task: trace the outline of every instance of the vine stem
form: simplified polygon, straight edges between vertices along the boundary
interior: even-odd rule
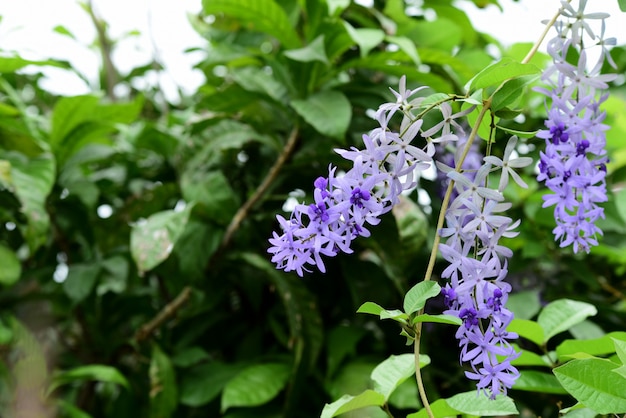
[[[262,182],[248,199],[239,209],[228,226],[219,248],[222,249],[229,245],[235,233],[239,228],[243,221],[248,215],[253,206],[261,199],[277,176],[285,163],[294,151],[297,142],[299,130],[297,126],[292,130],[284,148],[282,152]]]
[[[550,30],[555,23],[558,18],[563,10],[562,6],[558,11],[546,25],[544,30],[537,41],[535,43],[521,62],[522,64],[526,64],[530,62],[530,61],[538,50]],[[567,3],[571,3],[572,0],[567,0]]]
[[[447,210],[454,185],[454,181],[450,179],[442,204],[439,215],[437,224],[436,233],[427,268],[423,281],[429,281],[431,279],[441,238],[439,232],[443,227]],[[420,348],[422,323],[418,322],[414,327],[415,336],[414,345],[414,350],[416,374],[416,379],[421,400],[427,412],[429,418],[435,418],[426,394],[422,379],[420,365]],[[460,172],[463,163],[471,148],[473,142],[477,136],[478,129],[485,116],[491,107],[491,97],[483,102],[484,103],[466,143],[462,153],[455,167],[455,171]],[[418,315],[423,314],[423,307],[418,313]]]

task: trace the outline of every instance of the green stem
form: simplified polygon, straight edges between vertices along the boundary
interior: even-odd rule
[[[529,63],[539,48],[549,31],[556,21],[560,15],[564,7],[560,7],[558,11],[553,17],[546,25],[544,30],[538,39],[525,57],[521,62],[521,63],[525,64]],[[568,3],[571,3],[571,0],[568,0]]]
[[[424,281],[429,281],[431,279],[441,238],[438,231],[442,229],[445,221],[445,215],[447,210],[454,185],[454,181],[450,179],[441,207],[437,224],[436,233],[427,269],[424,277]],[[415,325],[415,334],[414,349],[415,357],[416,379],[421,400],[428,414],[429,418],[434,418],[434,416],[427,398],[422,379],[419,364],[420,346],[422,323],[420,322]],[[466,143],[462,153],[455,167],[455,171],[460,172],[463,163],[468,154],[472,144],[477,136],[479,126],[487,113],[490,109],[491,105],[491,98],[484,101],[484,103]],[[418,315],[424,314],[422,308],[418,313]]]

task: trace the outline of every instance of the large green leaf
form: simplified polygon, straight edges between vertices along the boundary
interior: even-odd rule
[[[383,394],[386,403],[395,389],[408,378],[415,375],[416,371],[415,362],[415,356],[412,352],[407,354],[392,355],[377,366],[372,372],[371,377],[374,384],[374,390],[379,393]],[[430,363],[430,358],[422,354],[420,357],[420,368],[424,367]]]
[[[328,59],[325,51],[324,42],[324,35],[320,35],[303,48],[288,50],[284,52],[285,56],[295,61],[306,62],[319,61],[328,64]]]
[[[483,392],[471,391],[458,394],[446,399],[449,406],[465,414],[480,416],[511,415],[510,414],[516,415],[519,413],[512,399],[503,395],[499,395],[493,400],[489,399]]]
[[[385,403],[385,399],[384,395],[372,390],[367,390],[356,396],[345,395],[336,401],[330,404],[326,404],[323,409],[320,418],[330,418],[349,412],[372,406],[381,406]]]
[[[223,173],[220,171],[210,171],[206,172],[194,170],[188,170],[183,173],[180,181],[180,185],[183,196],[186,201],[199,203],[198,209],[203,211],[208,218],[215,221],[219,224],[228,224],[239,207],[239,202],[237,197]]]
[[[325,135],[339,139],[343,139],[349,126],[352,115],[351,105],[349,101],[343,93],[336,91],[323,91],[310,96],[303,100],[292,100],[291,105],[296,112],[319,132]]]
[[[150,418],[163,418],[171,416],[178,404],[178,391],[175,373],[171,360],[155,343],[152,350],[152,356],[149,370],[150,384]]]
[[[25,237],[31,252],[33,253],[47,240],[50,221],[49,216],[46,210],[45,203],[55,181],[56,169],[55,161],[52,155],[42,154],[35,158],[29,159],[18,153],[7,153],[4,158],[11,163],[11,177],[15,192],[22,205],[21,210],[27,220],[27,225],[24,232]]]
[[[272,74],[268,74],[267,72],[260,68],[249,66],[232,70],[232,76],[235,82],[245,90],[251,92],[262,94],[280,103],[284,102],[287,96],[288,91],[284,84],[280,83]]]
[[[626,379],[626,341],[616,338],[612,338],[615,348],[616,353],[618,357],[622,364],[619,368],[612,370],[612,372],[617,374],[621,376],[622,378]]]
[[[58,67],[65,68],[68,66],[62,62],[51,60],[30,60],[22,58],[18,56],[6,57],[8,56],[0,57],[0,73],[11,73],[16,71],[29,65],[42,66],[53,66]]]
[[[130,238],[131,254],[138,268],[140,274],[155,267],[163,261],[168,258],[186,225],[193,205],[189,204],[182,210],[167,210],[151,215],[148,219],[137,222],[133,227]]]
[[[507,328],[508,331],[517,333],[518,335],[531,341],[540,346],[546,341],[544,329],[537,322],[527,319],[519,319],[515,318],[511,322]]]
[[[534,75],[540,73],[541,69],[533,64],[523,64],[507,57],[506,57],[491,65],[480,72],[469,82],[469,91],[471,92],[489,87],[497,87],[505,81],[523,76]]]
[[[548,341],[551,337],[567,330],[574,325],[579,323],[588,317],[597,314],[597,309],[592,305],[588,303],[566,299],[561,299],[550,303],[542,309],[538,317],[537,322],[544,330],[544,343]]]
[[[558,380],[568,392],[582,404],[598,413],[605,414],[626,413],[626,378],[616,373],[611,372],[619,366],[608,360],[596,358],[588,358],[586,359],[576,359],[554,369],[553,371]]]
[[[610,354],[615,352],[614,340],[626,341],[626,332],[613,332],[599,338],[580,340],[575,340],[569,339],[564,341],[556,347],[556,352],[560,360],[570,359],[567,357],[579,353],[585,353],[596,356]]]
[[[91,365],[81,366],[69,370],[56,373],[52,379],[48,391],[51,392],[60,386],[76,382],[94,381],[118,384],[128,389],[129,385],[128,381],[124,375],[119,370],[112,366],[97,364],[89,364]]]
[[[19,280],[22,272],[21,262],[17,257],[14,251],[8,247],[0,243],[0,267],[0,285],[10,286]]]
[[[553,374],[531,370],[522,370],[519,377],[514,384],[513,389],[535,392],[559,394],[566,394],[567,392],[558,381]]]
[[[453,408],[449,405],[445,399],[439,399],[434,402],[430,404],[431,410],[435,417],[440,418],[449,418],[447,417],[456,418],[459,414],[461,412]],[[425,408],[422,408],[420,411],[407,415],[407,418],[428,418],[428,414]]]
[[[259,364],[246,368],[229,381],[224,388],[221,400],[221,410],[224,411],[231,407],[248,407],[261,405],[273,399],[285,386],[289,377],[290,368],[287,364],[281,363],[268,363],[266,364]]]
[[[83,264],[74,264],[70,266],[67,277],[63,283],[63,289],[73,302],[77,303],[82,301],[90,294],[94,287],[101,270],[101,265],[98,263],[87,263]]]
[[[274,0],[202,0],[204,13],[218,15],[222,14],[239,20],[247,25],[251,25],[254,29],[272,36],[279,40],[288,48],[294,48],[299,46],[300,42],[297,34],[284,10]]]
[[[217,362],[212,362],[197,366],[185,371],[181,376],[181,380],[179,389],[180,393],[180,402],[184,405],[194,407],[198,407],[206,404],[218,396],[228,382],[242,370],[242,366],[237,364],[234,365]]]
[[[371,50],[382,42],[385,38],[385,34],[383,30],[371,28],[358,28],[356,29],[346,21],[342,21],[348,34],[351,38],[360,48],[361,57],[367,56]]]
[[[409,315],[418,311],[424,307],[427,300],[440,294],[441,292],[441,288],[436,281],[422,281],[413,286],[405,295],[403,307],[404,307],[404,312]]]

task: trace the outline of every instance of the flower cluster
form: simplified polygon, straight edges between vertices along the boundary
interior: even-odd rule
[[[409,110],[419,105],[423,98],[410,98],[421,89],[407,90],[403,76],[398,93],[392,90],[396,98],[395,102],[381,105],[376,114],[380,126],[367,135],[363,136],[364,149],[336,150],[342,157],[352,162],[352,168],[343,175],[337,175],[337,167],[330,166],[326,177],[318,177],[314,183],[314,203],[297,205],[288,220],[277,214],[282,233],[273,232],[268,251],[277,267],[286,271],[296,271],[301,277],[309,266],[317,266],[320,271],[325,272],[322,256],[334,256],[340,252],[351,253],[350,243],[357,237],[371,235],[366,225],[377,225],[380,221],[379,216],[390,211],[402,192],[416,187],[420,171],[430,166],[434,149],[429,141],[422,149],[410,144],[420,132],[424,120],[411,118]],[[399,111],[405,113],[399,134],[388,130],[388,124],[393,115]]]
[[[506,330],[514,315],[505,306],[511,286],[503,280],[507,274],[507,259],[512,256],[512,251],[499,243],[500,237],[512,237],[517,234],[512,230],[519,224],[503,214],[511,205],[505,202],[502,193],[511,177],[521,187],[527,186],[513,169],[529,165],[532,161],[530,157],[511,158],[518,138],[512,137],[508,142],[502,159],[494,156],[484,157],[482,165],[471,180],[459,169],[449,170],[447,176],[451,179],[458,194],[445,214],[446,226],[438,232],[446,241],[439,246],[440,252],[449,265],[442,273],[442,277],[451,280],[442,290],[448,314],[457,316],[463,321],[456,334],[461,349],[460,360],[469,364],[471,370],[466,372],[467,377],[477,381],[477,388],[484,391],[492,398],[510,388],[519,374],[517,370],[510,362],[518,356],[509,340],[517,338],[516,334]],[[500,170],[500,179],[497,190],[488,187],[489,174],[495,170]]]
[[[545,124],[547,129],[542,130],[536,135],[546,141],[546,150],[540,154],[538,181],[543,181],[553,193],[544,196],[544,207],[554,206],[554,216],[557,225],[553,232],[561,247],[572,245],[574,252],[581,250],[589,252],[591,246],[597,245],[597,235],[603,233],[595,222],[604,216],[603,208],[598,204],[607,200],[606,187],[606,164],[608,160],[605,149],[607,125],[602,124],[606,114],[599,108],[609,95],[603,93],[615,75],[602,75],[600,71],[605,60],[615,66],[605,46],[615,44],[615,38],[604,39],[604,21],[609,15],[605,13],[584,13],[586,1],[580,0],[578,11],[564,0],[561,14],[565,19],[556,23],[557,36],[549,42],[547,50],[553,60],[552,66],[544,72],[542,79],[550,88],[537,89],[550,98],[551,104]],[[598,61],[593,65],[588,65],[587,59],[590,42],[600,48]],[[587,20],[600,19],[602,28],[599,37],[594,34]],[[577,65],[570,64],[567,59],[568,55],[578,56]]]

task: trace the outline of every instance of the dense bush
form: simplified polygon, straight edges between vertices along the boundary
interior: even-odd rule
[[[362,146],[362,135],[378,126],[372,115],[382,102],[396,101],[388,86],[396,88],[403,75],[410,89],[428,85],[423,95],[434,103],[449,94],[460,95],[451,102],[455,113],[503,88],[491,115],[478,130],[481,149],[501,157],[511,134],[520,136],[517,150],[537,162],[545,141],[534,136],[546,119],[544,97],[532,89],[551,58],[538,52],[528,64],[520,64],[533,44],[506,46],[479,31],[452,1],[375,1],[372,7],[337,0],[203,0],[203,13],[189,21],[206,40],[205,57],[199,64],[207,83],[179,103],[165,103],[157,88],[137,91],[131,82],[155,67],[145,66],[116,78],[106,77],[111,68],[103,65],[100,90],[84,96],[56,97],[38,87],[42,75],[21,69],[53,65],[72,71],[64,61],[35,62],[4,52],[0,63],[0,416],[132,417],[137,416],[316,417],[343,395],[362,396],[363,405],[382,405],[348,412],[355,417],[406,416],[422,409],[415,378],[405,326],[355,312],[367,301],[392,310],[402,307],[408,290],[423,280],[432,247],[443,196],[441,182],[428,176],[371,230],[373,236],[353,241],[354,253],[325,259],[326,273],[313,272],[302,277],[275,269],[267,252],[277,213],[288,217],[287,201],[312,201],[313,181],[327,173],[330,162],[344,172],[352,166],[332,150]],[[519,172],[529,188],[512,185],[503,192],[512,205],[506,216],[522,220],[517,237],[505,240],[514,253],[507,266],[513,290],[508,302],[523,354],[515,362],[522,374],[508,395],[496,405],[476,396],[475,384],[465,378],[453,324],[425,323],[421,339],[424,387],[439,417],[491,415],[552,416],[580,401],[586,408],[567,413],[574,417],[626,411],[624,364],[626,360],[626,230],[624,76],[613,81],[607,101],[608,194],[599,245],[587,253],[559,247],[552,234],[555,223],[552,209],[541,207],[545,189],[530,166]],[[590,362],[596,372],[581,383],[585,393],[573,392],[562,376],[576,376],[577,362]],[[469,81],[495,61],[524,69],[514,74],[509,71],[472,85]],[[605,71],[623,75],[626,65],[625,49],[612,48],[615,70],[605,63]],[[443,296],[429,300],[425,310],[435,316],[446,309]],[[386,387],[371,373],[385,359],[379,374],[391,373]],[[440,256],[433,269],[436,282],[447,263]],[[605,411],[588,399],[601,392]],[[118,85],[130,87],[123,98],[112,95]],[[432,112],[424,122],[430,127],[437,122]],[[478,117],[478,108],[467,117],[471,125]],[[481,7],[498,1],[473,1]],[[382,403],[375,390],[386,392]],[[423,409],[412,417],[428,416]]]

